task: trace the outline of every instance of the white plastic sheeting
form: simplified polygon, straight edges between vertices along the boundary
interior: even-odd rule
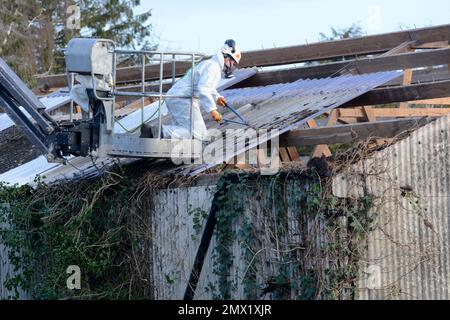
[[[4,114],[1,114],[0,117],[0,132],[14,125],[14,122],[10,119],[8,115]],[[23,111],[23,108],[22,109]]]
[[[44,156],[41,156],[25,164],[15,168],[0,175],[0,182],[5,182],[13,185],[15,184],[22,185],[27,184],[33,182],[35,178],[37,173],[42,174],[47,171],[56,167],[60,166],[60,164],[54,163],[48,163]]]

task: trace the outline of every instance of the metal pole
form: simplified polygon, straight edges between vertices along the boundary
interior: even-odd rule
[[[113,92],[115,91],[116,81],[116,69],[117,59],[117,55],[115,51],[113,54],[113,89],[112,87]]]
[[[175,77],[176,75],[175,70],[176,64],[175,60],[176,56],[174,53],[172,56],[172,61],[173,59],[172,64],[172,86],[174,85],[175,81]]]
[[[112,124],[112,129],[114,129],[115,119],[115,111],[116,101],[116,97],[114,93],[116,90],[116,77],[117,59],[117,55],[115,51],[115,45],[113,48],[112,56],[113,54],[112,77],[113,81],[112,85],[111,90],[113,96],[111,112]]]
[[[145,93],[145,55],[144,53],[142,56],[142,93]],[[141,100],[141,125],[145,124],[144,123],[144,111],[145,97],[142,97]]]
[[[199,247],[197,251],[192,270],[186,288],[183,300],[190,301],[194,299],[196,290],[201,274],[204,263],[211,241],[217,222],[216,212],[219,210],[217,203],[219,192],[216,192],[213,199],[211,208],[205,226],[201,239]]]
[[[194,97],[195,89],[194,75],[195,61],[195,54],[192,54],[192,59],[191,78],[191,82],[192,90],[190,114],[190,136],[192,140],[193,138],[193,114]]]
[[[159,120],[158,139],[162,138],[161,137],[162,127],[162,117],[161,108],[162,104],[163,88],[163,68],[164,54],[162,51],[160,54],[160,77],[159,82],[160,80],[159,87],[159,95],[160,93],[159,100]]]
[[[145,93],[137,92],[119,91],[115,91],[115,96],[133,97],[137,97],[139,98],[143,96],[146,97],[159,98],[161,93],[157,92],[143,92]],[[188,99],[192,96],[190,94],[186,95],[172,95],[162,94],[162,98],[183,98]]]
[[[73,122],[73,112],[74,102],[71,98],[70,107],[70,122]],[[71,78],[70,91],[73,88],[74,84],[74,73],[71,73]]]

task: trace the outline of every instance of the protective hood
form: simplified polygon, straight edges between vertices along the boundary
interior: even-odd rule
[[[211,59],[213,60],[220,65],[221,70],[223,70],[224,66],[224,57],[221,51],[219,50],[214,54]]]

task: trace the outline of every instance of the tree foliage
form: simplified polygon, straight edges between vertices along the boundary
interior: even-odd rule
[[[339,40],[351,38],[356,37],[363,36],[363,30],[362,28],[359,24],[355,23],[348,27],[344,28],[340,28],[330,27],[331,34],[329,35],[322,33],[319,34],[319,39],[322,41],[326,41]]]
[[[340,40],[363,36],[364,32],[361,26],[357,23],[353,23],[350,27],[339,28],[335,27],[330,27],[331,34],[328,35],[324,33],[319,33],[319,41],[327,41]],[[323,60],[319,62],[316,61],[312,62],[306,62],[305,65],[310,66],[327,63],[338,61],[344,61],[347,59],[344,57],[340,58],[327,60]]]
[[[133,10],[140,5],[140,0],[0,0],[0,56],[15,69],[24,80],[31,84],[35,74],[50,74],[64,71],[64,57],[63,52],[70,38],[80,36],[114,39],[119,47],[137,49],[155,47],[149,41],[152,31],[152,27],[150,23],[151,11],[136,15]],[[68,19],[73,16],[73,4],[80,8],[80,29],[73,29],[68,27]]]

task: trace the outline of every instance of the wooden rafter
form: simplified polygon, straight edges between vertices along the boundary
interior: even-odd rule
[[[409,102],[409,104],[420,105],[450,105],[450,97],[446,97],[448,98],[440,98],[424,100],[420,100]],[[450,96],[450,93],[449,94]]]
[[[314,158],[319,158],[323,156],[328,157],[332,155],[331,151],[328,145],[327,144],[323,144],[321,145],[317,145],[314,149],[312,156]],[[330,127],[334,126],[337,122],[339,111],[340,110],[335,109],[330,112],[326,125],[328,127]],[[310,128],[316,128],[317,126],[316,122],[314,120],[310,120],[310,122],[306,122]]]
[[[430,122],[435,118],[427,117],[423,117],[416,119],[401,119],[380,121],[369,123],[361,123],[329,127],[314,128],[308,129],[294,130],[284,134],[280,138],[280,146],[309,146],[325,144],[345,143],[349,143],[360,140],[364,140],[370,138],[376,138],[387,139],[396,137],[408,130],[414,130]]]
[[[372,111],[375,117],[380,118],[387,118],[422,117],[435,117],[450,114],[450,108],[408,108],[404,109],[394,108],[372,108]],[[340,109],[340,119],[351,118],[361,118],[365,119],[366,115],[364,112],[362,107],[358,107],[354,108]]]
[[[340,107],[352,107],[366,105],[375,105],[409,101],[439,98],[445,98],[449,96],[450,88],[450,80],[441,81],[430,83],[416,84],[405,86],[382,88],[375,89],[345,104]]]
[[[403,86],[410,85],[412,81],[412,76],[413,70],[411,69],[406,69],[404,72],[403,81]],[[406,102],[401,102],[399,106],[399,108],[406,108],[408,107],[408,103]]]

